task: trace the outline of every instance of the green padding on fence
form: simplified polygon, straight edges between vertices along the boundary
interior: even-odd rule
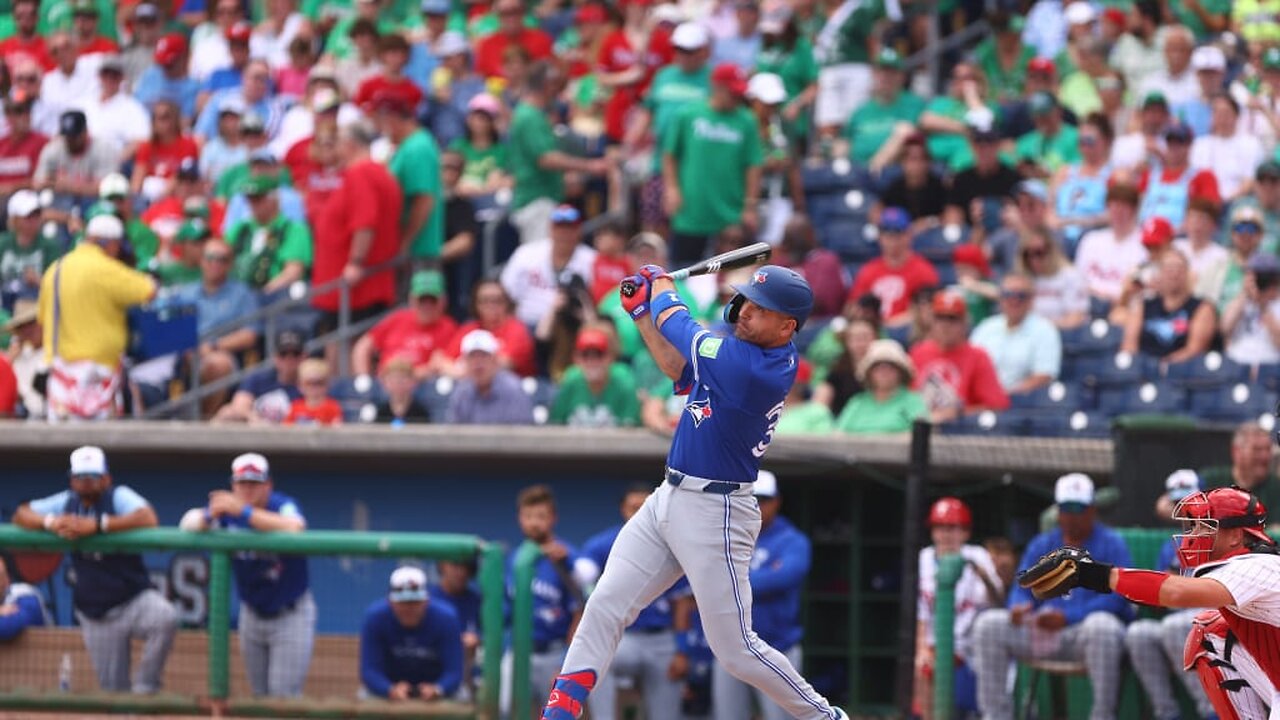
[[[230,617],[230,595],[231,571],[229,554],[225,552],[216,552],[210,554],[209,609],[208,620],[209,648],[208,667],[209,665],[208,691],[210,698],[225,698],[229,697],[230,681],[229,629]]]
[[[240,717],[297,718],[321,719],[326,718],[413,718],[429,720],[476,720],[475,708],[465,704],[445,701],[429,704],[414,703],[394,704],[379,699],[359,700],[291,700],[248,699],[228,702],[222,710],[223,714]],[[4,696],[4,708],[11,710],[80,712],[93,713],[106,709],[114,713],[126,713],[140,715],[179,715],[210,716],[210,706],[195,699],[172,695],[143,696],[124,693],[87,693],[72,695],[8,693]]]
[[[515,594],[513,601],[512,649],[513,655],[512,680],[512,718],[525,718],[532,703],[530,681],[530,657],[532,653],[532,620],[533,598],[532,583],[534,575],[534,567],[541,555],[540,546],[526,539],[517,550],[514,572]],[[550,688],[538,688],[538,692],[547,692]]]
[[[935,656],[949,658],[948,662],[939,662],[935,664],[933,708],[935,720],[951,720],[954,694],[954,663],[949,660],[954,657],[955,587],[963,572],[966,562],[962,555],[954,554],[939,559],[937,571],[937,588],[935,606],[936,621],[935,626]]]
[[[51,550],[78,550],[94,552],[198,551],[252,551],[315,555],[403,556],[429,556],[436,559],[464,560],[474,557],[484,544],[482,539],[476,536],[457,534],[429,534],[394,532],[357,532],[322,530],[309,530],[303,533],[188,532],[174,528],[151,528],[88,537],[72,542],[44,532],[24,530],[8,524],[0,526],[0,547]]]
[[[498,588],[499,592],[485,591],[482,596],[482,628],[504,628],[505,587],[505,557],[502,547],[491,543],[483,551],[480,568],[480,583],[483,588]],[[503,649],[503,640],[501,632],[486,632],[483,636],[483,678],[500,678]],[[492,709],[495,719],[499,701],[499,683],[486,681],[480,690],[480,706]]]

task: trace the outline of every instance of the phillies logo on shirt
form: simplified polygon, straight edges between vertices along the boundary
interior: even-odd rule
[[[713,411],[710,405],[709,399],[705,400],[692,401],[686,404],[685,409],[692,417],[695,428],[699,427],[702,422],[708,419],[713,415]]]

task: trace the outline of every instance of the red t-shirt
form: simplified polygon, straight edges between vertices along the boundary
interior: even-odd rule
[[[530,377],[536,375],[536,366],[534,352],[534,342],[526,326],[514,317],[509,317],[505,322],[490,331],[498,342],[499,356],[509,359],[512,371],[523,377]],[[446,351],[448,357],[455,360],[460,356],[462,339],[471,331],[480,328],[478,321],[469,321],[461,326],[453,336]]]
[[[0,42],[0,55],[11,70],[17,65],[22,56],[30,57],[36,60],[46,72],[55,68],[56,64],[48,52],[45,40],[42,36],[36,36],[27,42],[15,35]]]
[[[415,368],[427,364],[436,350],[447,351],[450,343],[457,331],[457,325],[454,320],[446,315],[432,323],[424,325],[419,321],[416,311],[411,308],[403,308],[388,315],[368,332],[382,363],[398,357],[409,356]]]
[[[174,176],[183,160],[188,158],[199,160],[199,146],[190,136],[181,136],[168,143],[158,144],[151,140],[144,141],[139,145],[136,155],[136,162],[144,169],[145,175],[166,178]]]
[[[1189,172],[1193,174],[1188,186],[1188,199],[1201,198],[1210,200],[1217,204],[1221,204],[1222,200],[1216,176],[1209,170],[1194,170],[1190,168],[1185,168],[1181,171],[1172,170],[1162,167],[1161,182],[1166,183],[1176,183],[1184,173]],[[1139,192],[1146,193],[1150,179],[1150,169],[1143,171],[1139,181]]]
[[[168,196],[147,207],[140,217],[143,223],[159,236],[167,238],[175,237],[185,218],[183,207],[184,201],[174,196]],[[206,200],[209,211],[209,226],[214,236],[221,237],[226,208],[225,203],[209,195]]]
[[[604,115],[606,134],[614,140],[621,140],[625,133],[628,117],[646,91],[656,70],[671,61],[674,56],[674,50],[670,43],[669,34],[657,30],[650,35],[647,48],[643,54],[635,51],[622,28],[609,33],[602,41],[597,59],[597,73],[619,73],[643,62],[645,73],[640,81],[631,85],[614,88],[605,107]]]
[[[949,406],[948,398],[958,398],[967,410],[985,409],[1002,410],[1009,408],[1010,401],[1002,387],[991,360],[984,350],[965,342],[944,353],[931,338],[916,344],[909,353],[916,370],[914,388],[922,392],[930,409]]]
[[[284,422],[287,425],[332,425],[340,422],[343,414],[340,404],[332,398],[326,398],[318,407],[309,407],[304,398],[298,398],[291,403],[289,413]]]
[[[0,182],[10,182],[29,181],[34,173],[40,153],[49,139],[44,135],[33,131],[18,139],[11,134],[0,139]]]
[[[349,258],[352,237],[357,230],[372,229],[375,237],[362,265],[369,267],[383,263],[393,258],[399,252],[402,196],[397,182],[384,166],[366,158],[353,163],[343,171],[342,185],[320,210],[319,221],[314,228],[314,262],[312,270],[312,284],[318,286],[338,278]],[[390,270],[366,278],[354,287],[351,293],[351,309],[363,309],[380,303],[389,306],[395,303],[395,272]],[[336,290],[313,297],[313,307],[335,313],[340,299]]]
[[[514,42],[524,49],[531,62],[551,57],[553,48],[553,42],[550,36],[541,30],[528,28],[523,28],[519,36],[514,39],[500,32],[491,35],[481,40],[476,50],[475,61],[475,70],[486,77],[505,77],[502,60],[506,48]]]
[[[113,41],[108,38],[101,36],[97,36],[93,40],[78,51],[78,55],[81,56],[98,53],[109,54],[115,54],[119,52],[119,46]]]
[[[909,310],[912,297],[921,289],[937,286],[940,282],[936,270],[927,260],[913,252],[901,267],[891,269],[882,258],[876,258],[864,266],[858,273],[848,298],[848,302],[853,302],[866,293],[872,293],[880,299],[882,318],[889,319]]]
[[[612,292],[616,292],[622,280],[631,273],[631,266],[625,258],[612,258],[598,254],[594,262],[591,290],[594,301],[599,304],[601,299]]]
[[[9,417],[15,414],[18,394],[16,376],[11,364],[6,356],[0,353],[0,417]]]
[[[413,107],[417,107],[423,99],[423,94],[416,84],[407,78],[391,78],[381,75],[376,75],[367,79],[360,84],[354,97],[355,104],[363,109],[367,108],[380,93],[392,93],[410,101]]]

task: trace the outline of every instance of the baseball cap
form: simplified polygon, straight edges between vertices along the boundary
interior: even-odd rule
[[[270,479],[270,473],[268,461],[263,455],[256,453],[245,453],[235,458],[232,463],[232,470],[231,481],[240,481],[265,482]]]
[[[1064,16],[1067,22],[1072,25],[1088,24],[1094,22],[1097,18],[1097,14],[1090,2],[1082,0],[1080,1],[1071,3],[1065,10]]]
[[[178,59],[187,49],[187,40],[179,33],[170,33],[160,38],[156,45],[153,57],[156,63],[160,65],[167,65]]]
[[[1246,269],[1251,272],[1272,275],[1280,273],[1280,260],[1270,253],[1260,252],[1254,254],[1249,260],[1246,265]]]
[[[244,20],[236,22],[225,30],[226,41],[230,42],[249,43],[253,32],[253,27],[251,23]]]
[[[445,289],[445,283],[443,274],[437,270],[419,270],[412,275],[410,281],[410,296],[415,298],[425,296],[440,297],[444,295]]]
[[[112,202],[104,200],[99,200],[92,203],[85,212],[85,216],[86,222],[96,217],[106,215],[106,216],[119,217],[119,210]]]
[[[260,134],[265,132],[265,122],[262,116],[255,112],[246,110],[242,117],[239,130],[242,134],[249,133]],[[268,148],[264,147],[254,151],[251,155],[250,160],[259,159],[267,157],[269,162],[275,162],[275,156]]]
[[[684,22],[676,27],[671,37],[671,44],[678,49],[686,51],[695,51],[707,46],[709,42],[709,35],[707,31],[701,24],[693,22]]]
[[[753,493],[756,497],[767,498],[772,498],[777,497],[778,493],[777,479],[774,473],[762,469],[758,471],[757,479],[753,484]]]
[[[193,157],[188,157],[181,160],[175,175],[178,180],[187,181],[198,181],[200,178],[200,171],[198,161]]]
[[[435,44],[436,55],[443,58],[468,52],[469,48],[467,41],[461,33],[456,31],[446,31],[437,40]]]
[[[1028,73],[1039,73],[1051,75],[1056,75],[1056,66],[1053,60],[1048,58],[1038,57],[1031,60],[1027,66]]]
[[[41,210],[39,198],[36,192],[28,189],[21,189],[14,192],[10,197],[7,204],[7,214],[11,217],[27,217]]]
[[[761,34],[766,35],[774,35],[781,34],[785,29],[791,13],[785,9],[772,11],[765,14],[760,21],[758,27]]]
[[[208,220],[210,213],[207,200],[201,196],[196,195],[187,198],[183,203],[183,215],[188,218],[197,217]]]
[[[85,114],[79,110],[70,110],[63,113],[59,119],[59,130],[60,134],[70,137],[77,137],[87,133],[87,120]]]
[[[1055,502],[1060,513],[1080,513],[1093,504],[1094,500],[1094,484],[1090,477],[1082,473],[1071,473],[1059,477],[1055,484],[1054,494]]]
[[[322,86],[316,89],[312,96],[310,104],[313,112],[318,113],[325,113],[339,108],[341,104],[341,99],[337,92],[331,88]]]
[[[1195,49],[1192,55],[1191,62],[1192,68],[1197,71],[1226,71],[1226,61],[1225,56],[1221,49],[1213,45],[1206,45]]]
[[[1033,197],[1041,202],[1047,202],[1049,197],[1049,191],[1047,186],[1042,180],[1036,179],[1030,179],[1019,182],[1015,189],[1015,195],[1025,195]]]
[[[1274,160],[1268,160],[1259,165],[1255,172],[1255,180],[1261,180],[1265,178],[1270,179],[1280,179],[1280,163]]]
[[[75,449],[70,455],[70,467],[69,474],[72,476],[93,475],[99,476],[108,474],[108,467],[104,451],[100,447],[87,445]]]
[[[813,291],[803,277],[793,270],[775,265],[765,265],[753,271],[749,283],[731,286],[739,295],[760,307],[795,318],[797,331],[803,327],[813,307]],[[741,302],[734,298],[726,309],[726,320],[736,321],[735,303],[740,309]]]
[[[123,58],[117,53],[107,53],[102,55],[99,64],[99,73],[109,71],[118,73],[122,73],[124,69]]]
[[[1194,138],[1194,131],[1187,125],[1179,122],[1171,125],[1165,130],[1164,136],[1166,141],[1176,141],[1186,143],[1191,142]]]
[[[135,20],[151,20],[158,19],[159,15],[158,7],[154,3],[148,2],[138,3],[134,10],[133,16]]]
[[[667,252],[667,244],[664,238],[655,232],[639,232],[628,241],[627,248],[628,252],[634,252],[644,247],[649,248],[665,256]]]
[[[577,208],[571,205],[566,204],[562,204],[553,209],[550,220],[554,224],[575,224],[581,221],[581,215]]]
[[[1102,17],[1103,20],[1119,27],[1124,28],[1127,24],[1127,18],[1124,11],[1120,8],[1116,7],[1110,7],[1103,10]]]
[[[686,16],[684,12],[676,3],[668,2],[656,5],[652,10],[650,14],[652,21],[656,24],[661,24],[663,23],[676,26],[685,21]]]
[[[308,83],[323,81],[333,82],[336,86],[337,78],[335,67],[329,62],[321,62],[312,66],[308,72],[307,79]]]
[[[1251,223],[1257,225],[1260,229],[1264,225],[1262,217],[1257,208],[1252,205],[1242,205],[1233,210],[1230,220],[1232,225],[1247,223]]]
[[[711,82],[716,85],[720,85],[736,96],[741,96],[745,94],[747,89],[747,79],[742,69],[730,62],[723,62],[716,65],[711,74]]]
[[[1143,223],[1141,229],[1141,243],[1147,247],[1155,247],[1165,245],[1172,241],[1174,234],[1173,225],[1166,219],[1155,215]]]
[[[956,244],[952,254],[952,261],[954,265],[965,265],[977,269],[983,277],[991,277],[991,269],[984,252],[978,245],[967,243]]]
[[[902,59],[900,55],[894,48],[885,46],[876,54],[873,64],[877,67],[885,68],[893,70],[903,70]]]
[[[389,585],[389,600],[393,602],[422,602],[429,599],[425,572],[418,567],[398,567],[391,575]]]
[[[786,89],[779,75],[772,73],[757,73],[751,77],[747,85],[746,94],[748,98],[757,100],[766,105],[776,105],[785,101],[787,97]]]
[[[73,15],[91,15],[96,16],[100,14],[95,0],[73,0],[70,4]]]
[[[608,335],[602,330],[598,328],[585,328],[579,332],[575,342],[575,350],[581,352],[591,350],[595,350],[606,353],[610,350],[610,340]]]
[[[278,181],[274,174],[255,174],[247,177],[240,186],[240,191],[247,196],[259,196],[267,194],[276,189],[278,185]]]
[[[607,15],[604,9],[601,5],[594,3],[588,3],[579,7],[575,14],[574,18],[576,24],[597,23],[603,23],[607,19]]]
[[[275,340],[276,351],[300,351],[304,349],[305,343],[305,339],[301,333],[296,330],[290,329],[285,329],[277,333]]]
[[[181,244],[194,242],[198,242],[210,236],[210,229],[207,222],[203,219],[199,218],[192,218],[183,221],[175,237],[176,241]]]
[[[911,222],[911,218],[907,211],[901,207],[891,206],[883,210],[877,227],[882,231],[893,232],[904,232],[909,229]]]
[[[1039,116],[1047,114],[1051,112],[1058,107],[1058,103],[1052,94],[1044,91],[1038,91],[1032,95],[1028,103],[1029,111],[1033,116]]]
[[[1261,64],[1264,70],[1280,70],[1280,47],[1273,46],[1268,48],[1262,53]]]
[[[942,316],[960,318],[966,318],[968,309],[964,297],[958,292],[948,290],[934,294],[932,301],[932,308],[936,316]]]
[[[1188,469],[1179,469],[1170,474],[1165,481],[1166,493],[1169,500],[1176,502],[1191,494],[1200,490],[1200,478],[1194,470]]]
[[[447,15],[451,9],[451,5],[450,0],[423,0],[420,4],[420,12],[424,14],[433,15]]]
[[[113,199],[127,197],[129,193],[129,180],[122,174],[114,172],[103,177],[99,184],[98,190],[98,194],[101,199]]]
[[[87,224],[84,233],[85,237],[97,240],[118,240],[124,237],[124,229],[121,220],[113,215],[102,214],[92,218]]]
[[[500,348],[498,342],[491,332],[480,328],[468,332],[462,339],[460,346],[460,354],[467,355],[473,352],[480,352],[491,355],[496,354]]]
[[[1142,103],[1142,109],[1157,105],[1168,109],[1168,102],[1166,97],[1161,91],[1151,91],[1144,96]]]
[[[467,108],[468,112],[483,112],[491,116],[495,116],[499,114],[501,109],[501,105],[497,99],[491,94],[486,92],[475,95],[468,103]]]

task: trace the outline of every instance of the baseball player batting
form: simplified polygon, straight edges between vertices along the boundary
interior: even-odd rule
[[[692,318],[665,269],[648,265],[622,283],[635,291],[622,293],[622,301],[659,368],[675,382],[675,393],[689,396],[668,455],[665,480],[620,531],[601,577],[588,603],[542,714],[543,720],[575,720],[581,716],[588,694],[608,670],[624,630],[637,615],[683,575],[687,577],[699,608],[706,637],[719,662],[734,676],[760,689],[793,717],[803,720],[839,720],[848,716],[816,692],[783,655],[760,640],[752,629],[750,563],[762,519],[751,486],[773,435],[797,369],[797,351],[791,340],[812,311],[813,293],[803,278],[789,269],[768,265],[759,268],[725,308],[725,320],[735,328],[733,337],[714,336]]]
[[[1197,616],[1183,652],[1186,669],[1195,670],[1217,714],[1223,720],[1280,720],[1280,559],[1276,545],[1265,533],[1266,509],[1256,497],[1241,489],[1232,487],[1191,494],[1178,503],[1173,516],[1183,524],[1183,532],[1174,535],[1182,568],[1192,574],[1186,577],[1157,571],[1120,568],[1092,561],[1087,552],[1068,546],[1049,552],[1019,577],[1019,582],[1039,598],[1056,597],[1078,586],[1099,592],[1115,592],[1137,603],[1174,608],[1216,607]]]

